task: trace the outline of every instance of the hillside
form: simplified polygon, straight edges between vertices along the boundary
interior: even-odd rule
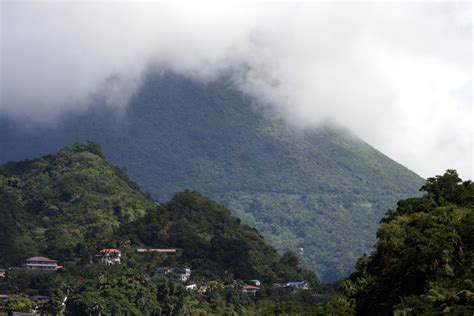
[[[304,248],[303,262],[320,274],[323,281],[333,281],[349,273],[357,257],[372,249],[377,225],[386,210],[394,206],[399,199],[416,194],[423,181],[420,177],[385,156],[348,132],[334,127],[322,127],[316,130],[293,130],[262,110],[263,106],[235,90],[226,78],[207,83],[202,83],[169,73],[162,75],[150,74],[122,117],[106,108],[97,107],[84,114],[67,116],[55,126],[22,131],[12,122],[5,119],[0,123],[0,161],[20,159],[54,151],[72,142],[90,140],[100,143],[103,147],[105,156],[115,164],[126,166],[132,179],[156,200],[165,201],[175,193],[187,189],[197,190],[229,208],[244,222],[258,229],[271,244],[282,250]]]
[[[182,264],[192,267],[195,274],[207,277],[220,278],[227,273],[240,279],[253,278],[276,282],[286,278],[317,280],[311,273],[286,263],[285,258],[292,255],[281,256],[274,248],[268,246],[256,230],[240,223],[228,210],[198,193],[188,191],[178,194],[167,204],[157,205],[131,182],[123,171],[111,165],[104,160],[98,145],[91,143],[82,143],[62,149],[56,154],[28,161],[12,162],[0,166],[0,262],[0,266],[11,267],[28,257],[40,254],[55,258],[71,269],[78,263],[87,263],[99,249],[111,247],[129,248],[131,264],[138,259],[134,248],[142,246],[181,248],[183,253],[174,259],[174,264]]]
[[[472,315],[474,310],[474,184],[470,181],[462,181],[454,170],[448,170],[444,175],[430,178],[421,189],[427,193],[423,197],[413,198],[400,201],[396,210],[388,212],[377,234],[376,252],[369,256],[364,256],[359,259],[356,272],[347,280],[343,282],[343,288],[348,296],[355,299],[357,303],[357,311],[359,315]]]
[[[122,171],[108,164],[103,158],[98,145],[92,144],[78,144],[78,145],[60,150],[57,154],[36,159],[17,162],[11,162],[0,166],[0,212],[2,220],[0,224],[0,265],[10,266],[28,257],[40,253],[64,260],[72,259],[84,249],[93,252],[96,248],[110,241],[123,223],[131,222],[145,215],[146,210],[154,207],[154,203],[131,182]]]
[[[79,143],[62,149],[55,155],[0,165],[0,267],[6,268],[6,275],[0,278],[0,311],[40,311],[50,314],[82,315],[87,314],[125,315],[246,314],[273,308],[280,304],[295,305],[299,308],[316,308],[325,310],[325,306],[317,303],[311,294],[276,289],[272,283],[303,279],[313,288],[319,284],[314,273],[299,266],[299,258],[291,252],[280,255],[275,248],[268,245],[255,229],[243,224],[226,209],[197,192],[188,191],[177,193],[167,204],[157,204],[128,179],[126,173],[105,161],[98,145],[93,143]],[[32,271],[17,268],[27,257],[39,255],[57,259],[63,268],[55,272]],[[122,255],[120,264],[106,265],[93,257],[101,248],[119,248]],[[153,275],[157,268],[168,266],[191,268],[191,273],[186,283],[172,276]],[[258,296],[243,292],[244,280],[257,279],[263,282]],[[137,247],[174,248],[179,251],[171,254],[137,253]],[[198,284],[202,291],[185,289],[187,283]],[[46,300],[34,298],[38,295],[46,296]]]

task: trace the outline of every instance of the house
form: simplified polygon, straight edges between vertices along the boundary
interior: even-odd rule
[[[188,280],[191,274],[191,270],[188,268],[187,268],[176,267],[171,269],[171,273],[172,273],[176,276],[182,281],[184,282]]]
[[[172,268],[166,267],[160,267],[156,269],[154,275],[157,276],[163,276],[169,273],[170,273],[171,269]]]
[[[257,280],[248,280],[247,279],[246,284],[252,285],[257,287],[261,287],[261,281]]]
[[[294,290],[308,290],[309,288],[309,286],[307,282],[306,281],[302,281],[298,282],[292,281],[287,283],[287,287]]]
[[[117,249],[113,248],[105,248],[107,249],[103,249],[97,254],[95,256],[99,261],[105,263],[106,265],[110,265],[121,264],[121,251]]]
[[[258,290],[260,290],[260,288],[256,286],[246,284],[246,285],[243,286],[242,291],[242,292],[255,296]]]
[[[5,276],[5,269],[0,269],[0,278],[4,278]]]
[[[137,253],[176,253],[177,251],[177,249],[173,248],[137,248]]]
[[[192,290],[193,291],[197,290],[197,285],[195,284],[188,284],[190,285],[187,285],[184,287],[188,290]]]
[[[171,273],[177,277],[177,278],[183,282],[186,282],[190,277],[191,273],[191,269],[182,267],[171,267],[173,268],[165,267],[160,267],[155,271],[154,275],[165,275],[169,273]]]
[[[54,272],[64,267],[58,265],[58,261],[57,260],[53,260],[48,258],[39,256],[35,256],[27,259],[23,266],[24,269],[30,271]]]
[[[277,288],[282,289],[287,289],[295,291],[300,290],[308,290],[309,288],[309,286],[307,282],[305,281],[289,281],[291,282],[281,283],[276,283],[273,285]]]

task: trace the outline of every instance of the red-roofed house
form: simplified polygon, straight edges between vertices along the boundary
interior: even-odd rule
[[[247,293],[252,295],[256,295],[256,292],[261,289],[260,288],[256,286],[245,284],[242,288],[242,292]]]
[[[107,265],[121,264],[121,251],[117,249],[111,248],[105,248],[107,249],[102,249],[97,255],[96,253],[96,258]]]
[[[57,271],[57,270],[62,268],[62,266],[58,265],[58,261],[57,260],[53,260],[48,258],[39,256],[35,256],[27,259],[23,266],[26,270],[33,271],[37,271],[52,272]]]

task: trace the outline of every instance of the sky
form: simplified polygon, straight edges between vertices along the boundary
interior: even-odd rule
[[[385,154],[424,177],[434,176],[449,168],[457,169],[463,179],[474,179],[474,115],[472,98],[473,84],[472,76],[473,10],[471,2],[318,2],[268,3],[204,2],[175,5],[151,2],[71,1],[1,1],[1,88],[0,115],[23,122],[28,126],[54,124],[64,113],[81,111],[93,105],[90,97],[99,92],[106,93],[106,105],[123,112],[134,92],[139,88],[143,74],[150,69],[166,69],[208,82],[230,71],[236,88],[252,96],[295,128],[313,128],[329,121],[343,126]]]

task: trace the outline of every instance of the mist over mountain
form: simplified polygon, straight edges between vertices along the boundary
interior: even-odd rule
[[[18,128],[17,123],[6,118],[0,119],[0,162],[29,158],[55,151],[64,146],[77,141],[91,140],[100,144],[106,157],[115,164],[127,167],[130,177],[158,201],[168,200],[173,194],[188,188],[199,191],[229,208],[246,223],[258,229],[270,243],[281,250],[291,249],[301,251],[302,261],[317,272],[323,281],[334,281],[348,274],[352,269],[357,257],[372,250],[379,221],[388,208],[394,208],[398,200],[416,194],[423,181],[420,177],[376,150],[344,129],[328,125],[317,129],[293,129],[282,122],[257,101],[235,89],[231,81],[224,77],[208,82],[197,81],[172,73],[156,74],[150,72],[128,106],[121,114],[104,106],[95,106],[84,112],[66,115],[54,126]],[[100,105],[104,98],[97,94],[95,102]]]

